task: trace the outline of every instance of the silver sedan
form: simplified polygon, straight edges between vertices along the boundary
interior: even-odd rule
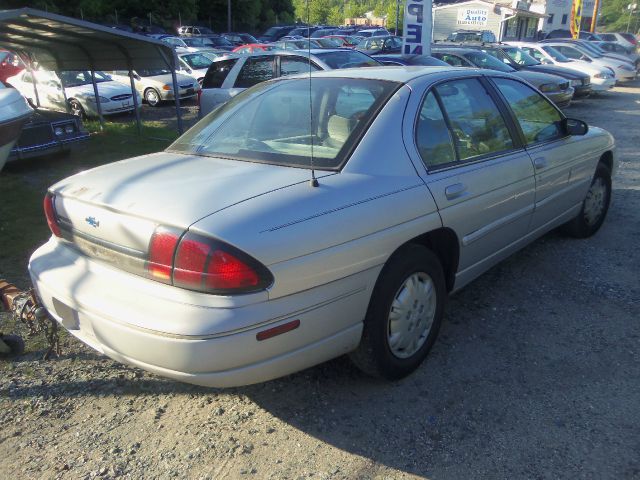
[[[49,313],[77,338],[114,359],[185,382],[221,387],[254,383],[285,375],[347,353],[366,372],[392,380],[408,375],[420,365],[437,338],[447,297],[495,264],[553,228],[560,227],[575,237],[590,237],[601,227],[609,206],[612,176],[616,169],[614,140],[608,132],[565,117],[544,95],[519,78],[499,72],[445,67],[376,67],[364,69],[336,70],[264,82],[243,92],[203,119],[165,151],[108,165],[66,179],[49,188],[44,209],[53,237],[33,254],[28,267],[39,296]]]

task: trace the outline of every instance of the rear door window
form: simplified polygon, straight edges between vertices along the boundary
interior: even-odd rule
[[[426,166],[432,168],[451,163],[456,160],[454,148],[450,131],[447,126],[445,119],[434,93],[430,92],[426,97],[420,111],[415,133],[416,144],[421,157]]]
[[[268,56],[264,56],[249,58],[242,67],[239,73],[234,86],[236,88],[248,88],[264,81],[274,78],[275,74],[274,70],[275,56],[270,55]]]
[[[229,59],[214,62],[211,64],[204,78],[202,85],[202,89],[221,88],[227,76],[239,59]]]
[[[530,87],[517,81],[503,78],[494,78],[493,80],[514,113],[526,139],[527,144],[530,144],[554,140],[563,136],[561,126],[562,116],[549,100]]]
[[[482,84],[478,79],[462,79],[439,84],[435,89],[441,100],[444,109],[448,117],[459,160],[464,161],[474,157],[495,154],[513,149],[514,144],[505,121],[493,100]]]
[[[312,62],[310,62],[307,58],[295,56],[280,56],[280,75],[283,76],[292,75],[300,73],[307,73],[305,72],[320,70],[320,68]]]

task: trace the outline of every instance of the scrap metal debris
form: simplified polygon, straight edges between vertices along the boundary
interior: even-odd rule
[[[5,309],[11,312],[15,321],[20,321],[26,325],[28,329],[30,338],[43,333],[48,343],[48,348],[43,357],[45,360],[50,358],[51,354],[60,355],[60,348],[58,324],[54,319],[49,316],[46,310],[41,306],[33,289],[22,291],[15,286],[9,283],[4,280],[0,280],[0,298]]]

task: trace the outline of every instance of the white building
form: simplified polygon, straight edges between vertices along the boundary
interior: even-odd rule
[[[569,29],[572,4],[572,0],[511,0],[492,2],[484,0],[472,0],[438,5],[433,8],[433,40],[445,40],[451,32],[462,29],[471,30],[487,30],[492,31],[498,40],[536,40],[542,32],[546,33],[556,29]],[[594,0],[585,0],[583,6],[583,29],[588,29],[591,22],[591,17],[594,6]]]

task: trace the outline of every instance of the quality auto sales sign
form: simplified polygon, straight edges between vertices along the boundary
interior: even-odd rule
[[[459,8],[457,14],[457,26],[486,26],[488,19],[488,10],[484,9],[472,8]]]

